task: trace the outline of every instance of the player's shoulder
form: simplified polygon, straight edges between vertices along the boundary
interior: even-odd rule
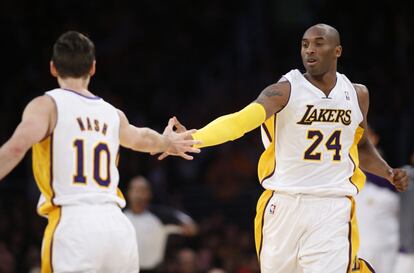
[[[40,96],[36,97],[29,102],[26,106],[23,112],[23,120],[31,120],[37,122],[40,120],[47,121],[49,125],[48,133],[52,132],[56,124],[57,118],[57,108],[55,103],[53,99],[45,94]]]
[[[281,77],[278,81],[278,83],[290,84],[291,82],[295,82],[303,80],[303,76],[302,72],[298,69],[291,69],[291,70],[281,76]]]
[[[369,92],[367,87],[365,85],[358,83],[352,83],[356,92],[358,98],[360,102],[365,103],[363,102],[368,101],[369,96]]]
[[[55,109],[56,106],[54,101],[53,98],[47,95],[41,95],[34,98],[28,103],[27,108],[37,108],[46,110],[49,109]]]
[[[272,90],[280,92],[285,95],[287,95],[290,93],[291,87],[291,79],[285,75],[287,75],[288,74],[281,76],[278,81],[267,86],[264,90],[268,90],[272,91]]]
[[[288,79],[281,78],[278,82],[271,84],[264,89],[271,90],[277,90],[278,92],[282,92],[282,94],[287,95],[290,93],[291,85],[290,81],[286,80]]]
[[[368,89],[364,84],[356,83],[352,83],[352,84],[357,92],[357,93],[368,94]]]
[[[369,94],[368,89],[365,85],[357,83],[352,83],[356,92],[359,106],[361,110],[361,112],[367,114],[369,102]]]
[[[100,99],[99,102],[105,107],[109,110],[116,114],[116,116],[120,117],[120,113],[121,111],[119,109],[109,102],[103,99]]]
[[[129,123],[129,121],[127,117],[123,111],[117,108],[115,108],[117,113],[117,115],[119,118],[121,126],[126,125],[130,124]]]

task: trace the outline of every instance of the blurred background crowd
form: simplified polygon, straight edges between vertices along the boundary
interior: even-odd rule
[[[4,143],[19,122],[24,106],[34,97],[58,85],[49,73],[49,62],[53,43],[60,34],[67,30],[78,30],[88,35],[96,44],[97,73],[92,80],[90,90],[124,111],[132,124],[142,127],[147,126],[162,132],[169,118],[174,115],[188,128],[198,128],[218,116],[235,111],[255,99],[263,88],[276,81],[291,69],[302,68],[300,56],[300,42],[303,32],[311,25],[321,22],[332,25],[340,31],[344,50],[337,69],[353,81],[367,85],[371,97],[369,122],[382,139],[378,144],[388,162],[393,166],[409,165],[409,157],[414,146],[414,92],[411,77],[413,73],[413,17],[406,1],[383,1],[373,4],[350,1],[302,0],[279,1],[273,0],[206,0],[195,1],[185,0],[163,1],[158,0],[120,1],[75,0],[43,1],[0,1],[0,10],[2,70],[0,100],[0,143]],[[253,222],[256,202],[262,190],[256,177],[256,165],[262,148],[258,129],[236,142],[205,149],[192,163],[173,157],[160,162],[152,156],[121,150],[120,171],[120,188],[126,193],[128,181],[137,175],[147,176],[152,189],[152,203],[165,205],[182,211],[191,216],[198,225],[198,233],[191,237],[171,235],[168,240],[165,259],[160,268],[167,273],[250,273],[259,272],[254,249],[253,234]],[[28,155],[21,165],[0,183],[0,272],[35,272],[40,260],[40,247],[46,220],[36,215],[36,205],[39,194],[31,173],[31,159]]]

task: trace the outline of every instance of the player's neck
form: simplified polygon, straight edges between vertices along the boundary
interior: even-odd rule
[[[321,90],[328,95],[333,88],[335,87],[337,79],[336,75],[336,71],[332,71],[334,72],[329,72],[322,75],[312,75],[308,73],[305,73],[305,78],[310,82]]]
[[[64,79],[59,77],[58,79],[58,83],[61,89],[67,89],[86,95],[93,95],[89,90],[88,92],[88,87],[90,78],[89,77],[85,78],[64,78]]]

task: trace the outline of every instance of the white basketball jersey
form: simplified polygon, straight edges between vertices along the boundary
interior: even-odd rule
[[[336,196],[355,195],[362,187],[365,180],[364,174],[358,167],[359,162],[358,157],[357,144],[363,133],[363,129],[358,125],[363,121],[363,116],[359,107],[357,94],[353,85],[343,74],[337,73],[337,83],[328,96],[310,82],[297,70],[292,70],[283,77],[291,83],[291,94],[286,107],[262,124],[262,137],[266,150],[261,157],[258,170],[260,180],[264,188],[281,192],[320,195],[332,195]]]
[[[120,119],[116,109],[101,98],[84,96],[70,90],[62,89],[55,89],[45,93],[54,100],[57,110],[57,122],[53,133],[46,139],[40,143],[33,146],[33,164],[34,176],[42,194],[42,199],[39,203],[38,213],[45,216],[54,206],[85,204],[97,204],[113,202],[125,207],[125,201],[121,193],[118,189],[119,175],[116,165],[119,147],[119,135]]]

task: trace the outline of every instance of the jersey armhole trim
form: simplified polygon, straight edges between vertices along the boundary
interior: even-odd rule
[[[118,118],[118,135],[119,143],[118,154],[120,150],[120,147],[122,146],[120,142],[121,142],[121,118],[120,113],[121,109],[120,111],[118,108],[114,107],[116,114]]]
[[[271,143],[272,142],[272,138],[268,128],[267,127],[265,123],[262,124],[262,125],[264,132],[265,130],[266,137],[267,137],[269,142]]]
[[[56,115],[55,124],[53,125],[49,124],[49,126],[46,134],[42,140],[40,142],[45,140],[46,139],[50,136],[53,135],[55,129],[58,123],[59,114],[58,113],[58,108],[57,103],[54,97],[49,94],[45,93],[44,95],[50,98],[51,98],[52,101],[54,105],[54,109],[56,113]]]
[[[275,117],[276,119],[276,114],[280,113],[280,112],[286,108],[290,101],[291,96],[292,92],[292,85],[291,83],[287,78],[283,76],[282,79],[285,79],[286,82],[288,82],[290,87],[289,94],[288,98],[286,103],[282,108],[275,112]],[[282,82],[284,82],[283,80]]]
[[[355,88],[355,84],[351,82],[351,84],[355,92],[357,99],[358,104],[358,108],[362,118],[361,123],[360,122],[359,127],[360,125],[363,121],[365,117],[363,112],[361,106],[359,95],[359,94],[356,87]]]

